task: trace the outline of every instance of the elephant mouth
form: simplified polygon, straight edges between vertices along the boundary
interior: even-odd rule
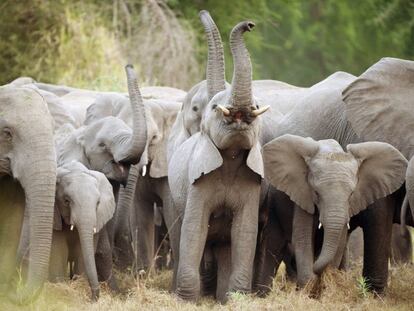
[[[120,183],[121,185],[125,186],[126,184],[129,172],[129,165],[115,162],[114,160],[109,160],[104,166],[102,173],[106,176],[109,181],[114,182]]]

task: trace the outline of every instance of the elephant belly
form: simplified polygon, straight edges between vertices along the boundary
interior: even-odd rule
[[[231,239],[232,213],[230,209],[223,208],[211,214],[209,221],[209,226],[207,238],[207,241],[211,243],[230,243]]]

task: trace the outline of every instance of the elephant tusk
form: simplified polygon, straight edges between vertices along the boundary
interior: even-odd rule
[[[256,117],[262,114],[267,111],[270,107],[271,106],[267,105],[263,107],[252,111],[251,114],[252,116]]]
[[[95,226],[93,229],[93,233],[96,234],[97,232],[97,230]]]
[[[74,225],[71,225],[70,227],[70,231],[73,231],[74,227]]]
[[[221,105],[217,105],[217,109],[218,109],[222,112],[224,116],[230,116],[230,111],[228,109]]]
[[[142,169],[142,176],[144,177],[146,174],[147,170],[147,166],[145,164]]]
[[[347,226],[348,231],[350,229],[350,225],[348,221]]]
[[[322,226],[321,222],[319,222],[318,228],[319,230]]]

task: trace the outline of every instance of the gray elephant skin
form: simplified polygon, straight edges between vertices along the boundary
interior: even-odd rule
[[[30,301],[40,290],[47,276],[52,234],[53,220],[53,209],[55,198],[56,170],[56,158],[53,143],[53,121],[49,113],[45,102],[38,92],[27,88],[14,87],[13,85],[0,87],[0,124],[1,128],[0,141],[0,200],[1,204],[0,209],[0,241],[3,250],[0,255],[0,294],[5,295],[10,290],[9,296],[14,301],[21,303]],[[30,225],[30,240],[29,263],[27,281],[19,291],[15,292],[14,287],[11,283],[14,271],[16,271],[16,254],[24,210],[29,215],[27,220]]]

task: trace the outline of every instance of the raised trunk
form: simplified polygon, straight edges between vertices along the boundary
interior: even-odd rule
[[[207,70],[206,75],[208,95],[208,100],[210,101],[214,95],[221,91],[225,90],[225,73],[224,54],[222,42],[221,37],[216,25],[208,12],[204,10],[200,12],[200,19],[202,23],[207,37],[208,49]]]
[[[36,137],[32,137],[29,145],[34,146],[31,150],[27,151],[26,156],[20,155],[26,159],[25,165],[21,172],[17,172],[16,176],[20,182],[25,192],[26,200],[26,207],[29,211],[29,222],[30,242],[28,277],[26,285],[17,292],[16,296],[12,295],[11,299],[17,302],[23,303],[35,297],[40,290],[47,277],[52,235],[56,179],[56,163],[54,149],[51,136],[44,133],[36,133]]]
[[[320,275],[324,271],[326,267],[334,261],[336,255],[338,250],[338,246],[341,245],[341,238],[342,240],[347,231],[346,223],[347,219],[344,215],[330,215],[327,217],[325,217],[326,221],[324,221],[323,225],[324,231],[324,235],[322,249],[320,254],[314,265],[313,269],[316,274]]]
[[[147,138],[147,131],[144,105],[139,88],[136,75],[132,65],[127,65],[125,68],[127,76],[128,88],[133,118],[133,132],[131,138],[123,142],[125,150],[115,161],[130,164],[137,164],[139,161],[145,149]]]
[[[243,33],[250,30],[254,27],[254,23],[249,21],[245,21],[236,25],[233,29],[230,36],[230,46],[233,57],[234,68],[232,84],[232,92],[231,105],[236,108],[241,108],[250,107],[252,104],[252,87],[251,83],[252,79],[252,67],[249,53],[245,45],[243,38]]]
[[[99,296],[99,285],[97,272],[95,260],[95,256],[93,234],[93,225],[84,224],[80,224],[78,228],[79,235],[85,271],[87,276],[91,290],[92,296],[92,300],[96,300]]]

